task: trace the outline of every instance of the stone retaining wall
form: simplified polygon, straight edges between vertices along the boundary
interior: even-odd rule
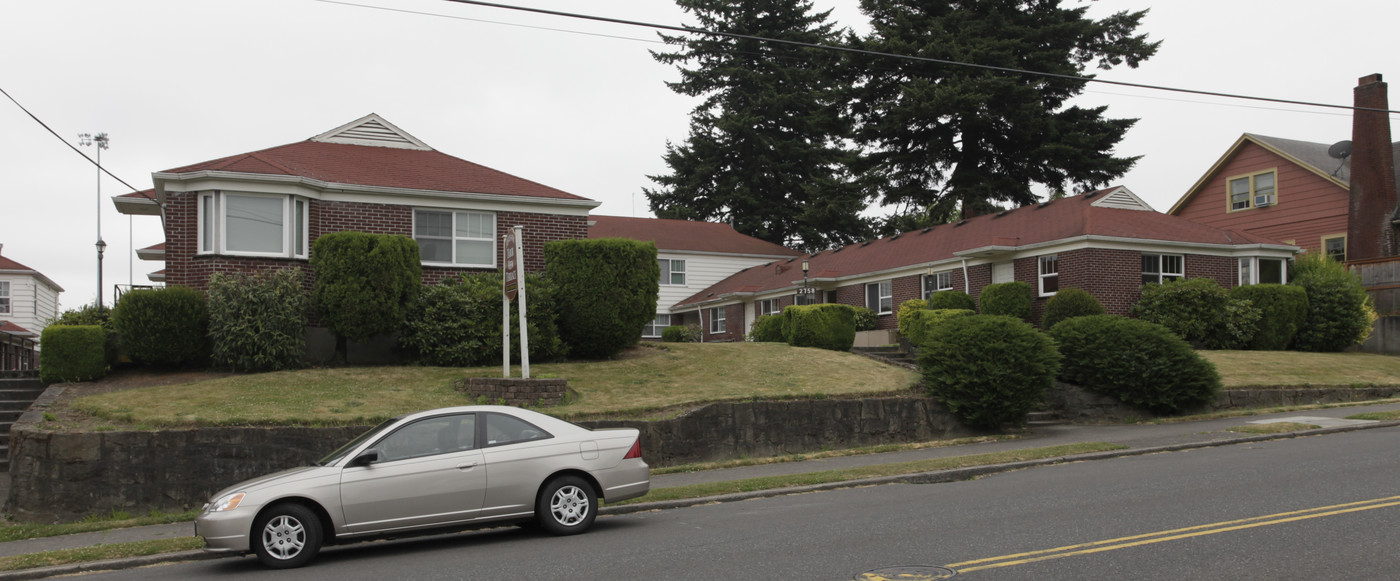
[[[453,388],[459,391],[486,403],[519,406],[556,406],[563,402],[567,388],[566,380],[561,378],[538,379],[534,378],[491,378],[469,377],[453,381]]]

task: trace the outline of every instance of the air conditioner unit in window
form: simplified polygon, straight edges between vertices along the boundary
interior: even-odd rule
[[[1256,196],[1254,200],[1254,205],[1257,207],[1266,207],[1272,205],[1272,200],[1270,196]]]

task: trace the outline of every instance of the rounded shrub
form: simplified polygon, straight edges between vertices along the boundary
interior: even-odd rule
[[[661,336],[662,342],[698,342],[698,337],[699,327],[689,327],[682,325],[673,325],[663,328]]]
[[[984,287],[979,297],[980,313],[984,315],[1001,315],[1014,317],[1026,321],[1030,321],[1032,314],[1033,293],[1029,284],[1024,282],[1008,282],[988,285]]]
[[[975,315],[975,311],[964,309],[924,309],[926,310],[915,311],[908,314],[909,321],[908,325],[909,329],[908,339],[914,347],[921,348],[928,336],[928,330],[934,326],[956,318]]]
[[[796,305],[785,308],[782,314],[784,335],[788,344],[800,347],[813,347],[838,351],[849,351],[854,344],[855,332],[855,319],[854,308],[848,305],[827,303],[815,305]]]
[[[961,291],[950,291],[933,292],[927,300],[926,308],[933,310],[956,309],[977,311],[977,306],[976,302],[972,297],[966,293]]]
[[[500,273],[473,273],[446,280],[443,284],[424,286],[407,317],[400,343],[422,363],[429,365],[463,367],[501,364],[502,358],[502,277]],[[527,273],[525,277],[529,347],[532,363],[561,360],[568,350],[560,337],[555,322],[557,309],[552,286],[538,275]],[[512,361],[519,362],[519,299],[512,302],[509,319],[511,323]]]
[[[341,231],[320,236],[313,244],[310,264],[314,272],[312,304],[319,320],[342,341],[365,341],[377,335],[397,332],[401,329],[421,287],[421,261],[417,242],[404,235],[381,235],[350,231]],[[337,345],[343,354],[344,345]]]
[[[40,343],[43,347],[39,354],[39,365],[40,379],[45,383],[72,382],[99,379],[106,375],[107,365],[104,355],[105,332],[99,325],[72,325],[55,324],[45,327],[41,334]]]
[[[134,362],[160,367],[202,366],[208,363],[208,315],[204,293],[185,287],[177,286],[157,289],[139,289],[125,293],[111,311],[112,326],[119,335],[123,350]]]
[[[1237,300],[1248,301],[1261,313],[1257,330],[1249,348],[1257,350],[1283,350],[1288,348],[1297,332],[1306,324],[1309,307],[1307,292],[1301,286],[1273,284],[1256,284],[1236,287],[1230,291],[1230,297]]]
[[[783,342],[786,340],[783,328],[784,318],[781,314],[771,314],[769,315],[761,315],[755,318],[754,324],[752,330],[747,339],[754,342]]]
[[[282,269],[270,273],[259,275],[214,273],[210,278],[207,304],[209,313],[209,333],[212,348],[211,363],[214,367],[242,372],[283,370],[304,366],[307,349],[306,337],[309,302],[302,285],[302,271],[294,269]]]
[[[1072,288],[1065,288],[1060,290],[1046,302],[1041,322],[1041,329],[1049,329],[1062,320],[1082,316],[1101,315],[1106,313],[1104,308],[1095,297],[1082,289]]]
[[[1308,301],[1308,312],[1306,322],[1294,337],[1293,348],[1304,351],[1325,352],[1340,351],[1366,340],[1377,317],[1371,299],[1362,286],[1359,278],[1340,263],[1320,254],[1310,254],[1300,257],[1294,264],[1289,284],[1304,288]]]
[[[1154,413],[1169,414],[1193,409],[1212,402],[1221,385],[1220,378],[1213,364],[1196,353],[1187,342],[1165,327],[1150,322],[1111,315],[1094,315],[1067,319],[1049,329],[1065,359],[1058,376],[1063,381],[1081,386],[1089,391],[1113,398]]]
[[[909,330],[907,325],[909,321],[909,317],[911,313],[928,308],[928,302],[923,299],[910,299],[900,304],[896,311],[897,330],[901,337],[910,338]]]
[[[1060,366],[1060,355],[1051,339],[1024,321],[1008,316],[972,315],[931,327],[920,353],[919,364],[931,395],[942,401],[956,417],[969,426],[994,430],[1005,424],[1023,424],[1026,415],[1042,401],[1045,391],[1051,386]]]
[[[1231,298],[1228,292],[1208,277],[1167,282],[1163,284],[1151,283],[1143,286],[1141,298],[1131,309],[1132,315],[1139,319],[1164,326],[1193,345],[1207,349],[1236,349],[1250,345],[1256,332],[1261,313],[1247,302]]]
[[[877,320],[878,314],[874,311],[865,307],[856,306],[853,313],[855,318],[855,331],[864,331],[875,330],[878,326]]]
[[[559,313],[558,325],[560,334],[573,356],[588,358],[608,358],[637,343],[645,326],[654,319],[658,299],[660,271],[655,243],[616,238],[551,241],[544,245],[544,255],[547,275],[555,287]]]

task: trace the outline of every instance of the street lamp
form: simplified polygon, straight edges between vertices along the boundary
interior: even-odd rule
[[[801,263],[801,267],[803,272],[803,282],[802,295],[804,304],[812,304],[812,292],[808,282],[809,260],[805,258]]]
[[[97,188],[97,211],[96,215],[97,237],[96,247],[98,252],[97,273],[97,286],[96,305],[100,310],[103,305],[103,283],[102,279],[103,271],[102,265],[103,261],[103,255],[106,245],[101,236],[101,193],[100,188],[102,171],[100,162],[101,151],[109,148],[110,139],[106,133],[99,133],[95,136],[87,133],[83,133],[78,136],[80,146],[84,147],[96,144]]]

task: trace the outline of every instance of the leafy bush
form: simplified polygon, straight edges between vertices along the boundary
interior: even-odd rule
[[[407,317],[400,343],[424,365],[466,367],[500,364],[502,360],[502,275],[498,273],[473,273],[446,280],[442,284],[424,286]],[[556,326],[557,308],[553,285],[538,275],[527,273],[525,279],[529,349],[532,363],[561,360],[568,351]],[[512,361],[519,362],[519,299],[510,308]]]
[[[658,299],[660,274],[655,245],[649,242],[615,238],[550,241],[544,248],[546,271],[557,292],[559,315],[559,330],[572,355],[588,358],[607,358],[638,342],[644,326],[654,319]]]
[[[1211,402],[1222,384],[1213,364],[1199,355],[1181,338],[1165,327],[1150,322],[1111,315],[1096,315],[1066,319],[1049,330],[1065,359],[1059,375],[1061,380],[1078,385],[1092,392],[1108,396],[1155,413],[1175,413],[1193,409]]]
[[[349,231],[321,235],[313,245],[310,263],[315,276],[312,295],[312,303],[319,321],[344,341],[365,341],[377,335],[397,332],[401,329],[421,287],[422,270],[418,245],[413,239],[402,235],[381,235]],[[344,344],[337,347],[343,353]]]
[[[104,354],[104,346],[107,334],[100,325],[77,325],[51,324],[42,331],[40,341],[42,348],[39,353],[40,367],[40,379],[45,383],[72,382],[98,379],[106,376],[107,366]]]
[[[854,307],[855,327],[855,331],[864,331],[875,330],[878,326],[877,320],[878,316],[876,312],[868,308],[857,306]]]
[[[122,348],[135,362],[160,367],[178,367],[207,364],[209,355],[208,339],[208,316],[204,294],[190,288],[177,286],[158,289],[139,289],[125,293],[111,311],[112,326],[120,336]]]
[[[1047,301],[1045,307],[1041,322],[1041,329],[1049,329],[1062,320],[1075,317],[1105,314],[1105,309],[1096,298],[1084,290],[1075,288],[1062,288]]]
[[[748,337],[748,340],[756,342],[783,342],[786,340],[783,326],[785,318],[782,314],[771,314],[769,315],[761,315],[755,318],[753,328]]]
[[[1014,317],[1029,322],[1032,315],[1033,294],[1030,285],[1024,282],[1009,282],[988,285],[984,287],[979,297],[980,313],[984,315],[1002,315]]]
[[[1294,349],[1321,352],[1340,351],[1362,342],[1368,337],[1377,316],[1371,299],[1362,286],[1358,277],[1342,264],[1318,253],[1301,256],[1294,264],[1289,284],[1304,288],[1308,301],[1308,312],[1305,323],[1294,337]]]
[[[1196,278],[1169,282],[1164,284],[1150,283],[1143,286],[1141,299],[1132,308],[1131,315],[1142,320],[1162,325],[1192,344],[1208,349],[1236,349],[1250,344],[1256,331],[1260,312],[1247,302],[1234,299],[1211,278]]]
[[[940,309],[936,310],[926,309],[918,311],[914,311],[908,314],[909,322],[909,333],[907,338],[914,347],[920,348],[927,339],[929,330],[934,326],[955,318],[975,315],[975,311],[964,309]]]
[[[900,304],[896,311],[897,329],[900,336],[912,340],[908,324],[910,320],[910,314],[917,311],[928,309],[928,301],[921,299],[910,299]]]
[[[1237,300],[1248,301],[1261,313],[1257,331],[1249,347],[1258,350],[1282,350],[1287,349],[1297,332],[1306,323],[1308,312],[1308,299],[1306,291],[1301,286],[1273,284],[1256,284],[1236,287],[1230,291],[1230,297]]]
[[[796,305],[787,307],[782,314],[784,321],[782,325],[786,340],[790,345],[802,347],[814,347],[838,351],[849,351],[854,343],[855,333],[855,315],[853,306],[839,304],[820,304],[818,305]]]
[[[690,343],[699,342],[702,336],[702,329],[697,325],[672,325],[663,329],[662,334],[662,342],[681,342]]]
[[[956,309],[976,311],[977,307],[976,301],[972,297],[966,293],[961,291],[950,291],[933,292],[927,300],[927,309],[934,310]]]
[[[211,363],[215,367],[244,372],[281,370],[301,367],[305,364],[308,298],[302,287],[302,273],[296,269],[283,269],[261,275],[215,273],[210,277],[208,294],[209,334],[212,345]]]
[[[87,304],[76,309],[69,309],[46,323],[46,325],[66,325],[71,326],[84,325],[95,325],[103,328],[105,335],[104,352],[106,363],[110,366],[120,360],[121,354],[119,336],[111,324],[110,309],[94,304]]]
[[[1045,392],[1052,384],[1059,369],[1061,356],[1050,338],[1023,321],[1007,316],[973,315],[960,318],[954,323],[935,325],[929,329],[919,356],[919,362],[931,395],[939,399],[964,423],[975,428],[994,429],[1009,423],[1019,424],[1042,400]]]

